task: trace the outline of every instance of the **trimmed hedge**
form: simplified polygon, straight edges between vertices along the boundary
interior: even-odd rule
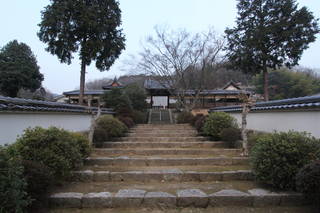
[[[313,161],[314,160],[319,159],[320,153],[320,144],[319,140],[304,132],[299,132],[289,131],[288,133],[280,132],[276,132],[272,134],[265,134],[258,138],[257,141],[252,150],[251,159],[253,170],[257,180],[269,184],[278,189],[295,189],[295,177],[300,168]]]
[[[234,118],[227,113],[223,112],[212,112],[214,113],[210,113],[206,120],[204,125],[203,128],[204,134],[210,136],[215,140],[221,140],[221,133],[223,129],[230,128],[237,128],[238,126],[235,118]]]
[[[27,207],[32,202],[26,191],[28,185],[26,180],[23,175],[24,167],[23,169],[22,161],[16,156],[11,156],[8,151],[7,148],[0,146],[0,212],[25,212]]]
[[[65,130],[53,127],[46,129],[40,127],[36,127],[32,129],[29,128],[25,130],[23,135],[19,138],[17,140],[15,144],[10,148],[12,149],[25,160],[37,162],[48,167],[55,177],[59,179],[63,179],[69,176],[71,170],[80,166],[83,164],[83,159],[87,157],[90,149],[88,140],[85,137],[75,133],[71,133]]]
[[[203,133],[203,129],[205,122],[207,118],[207,116],[201,115],[203,116],[199,116],[195,118],[195,120],[194,125],[198,132]]]
[[[65,130],[54,127],[46,129],[39,127],[32,128],[34,129],[29,128],[25,130],[23,135],[18,138],[16,142],[5,149],[0,149],[0,163],[2,168],[7,159],[15,159],[16,164],[7,164],[8,169],[1,169],[1,171],[15,172],[7,175],[7,181],[0,176],[1,181],[0,185],[3,183],[8,186],[13,190],[17,187],[22,192],[13,191],[15,198],[6,195],[16,207],[5,212],[12,212],[13,209],[17,209],[17,212],[26,212],[19,209],[19,206],[28,207],[32,213],[35,207],[40,204],[39,201],[45,200],[48,189],[51,186],[70,177],[71,171],[82,165],[84,160],[89,154],[91,150],[87,138],[81,134],[69,132]],[[1,198],[1,206],[7,207],[6,200]],[[4,188],[1,188],[1,191],[9,195],[10,191],[6,192]],[[17,174],[16,179],[14,174]],[[33,206],[27,206],[31,204]],[[32,204],[30,198],[32,199]]]
[[[102,143],[106,141],[109,141],[114,138],[124,136],[128,129],[125,124],[120,121],[116,118],[113,117],[109,115],[104,115],[98,118],[95,130],[93,139],[95,144],[99,146],[101,142]]]
[[[184,111],[180,113],[179,113],[177,117],[177,123],[179,124],[186,123],[193,124],[194,122],[195,117],[194,116],[191,112]]]
[[[241,139],[241,133],[239,129],[237,128],[229,127],[231,128],[226,128],[222,130],[221,134],[221,138],[223,142],[224,141],[228,143],[228,147],[231,148],[235,148],[235,142]]]
[[[131,117],[127,117],[119,116],[118,118],[121,122],[125,124],[127,128],[131,128],[135,126],[135,124],[132,118]]]
[[[296,185],[297,191],[304,193],[304,194],[316,204],[320,205],[320,160],[318,160],[308,164],[301,169],[299,171],[296,176]]]
[[[133,120],[135,124],[145,124],[147,121],[147,113],[145,112],[140,111],[136,110],[133,110],[133,111],[129,117],[131,117]]]

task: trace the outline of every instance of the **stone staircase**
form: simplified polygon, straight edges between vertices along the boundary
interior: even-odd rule
[[[149,114],[149,124],[169,124],[173,123],[170,109],[150,109]]]
[[[182,207],[187,208],[215,208],[228,206],[247,207],[291,206],[302,205],[308,203],[301,194],[280,192],[276,193],[261,188],[261,186],[254,182],[247,158],[241,157],[239,149],[226,149],[224,142],[210,141],[205,137],[197,136],[197,132],[190,125],[152,125],[140,125],[132,129],[127,136],[116,141],[104,143],[103,148],[95,149],[92,154],[86,161],[84,168],[80,171],[75,171],[72,180],[60,188],[56,188],[50,198],[50,204],[53,209],[60,208],[109,208],[113,209],[122,208],[138,208],[173,209]]]

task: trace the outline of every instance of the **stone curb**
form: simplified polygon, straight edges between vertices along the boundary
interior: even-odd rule
[[[144,133],[142,132],[128,133],[126,137],[156,137],[154,138],[161,137],[159,138],[164,137],[194,137],[198,136],[196,132],[191,132],[187,131],[184,133]]]
[[[223,148],[227,145],[223,142],[202,141],[200,142],[159,142],[155,143],[141,142],[132,142],[126,141],[128,142],[106,142],[102,144],[103,148]]]
[[[125,155],[143,155],[147,156],[156,155],[215,155],[232,154],[236,155],[241,153],[241,149],[223,149],[219,148],[221,149],[209,149],[211,150],[205,149],[155,149],[147,149],[143,150],[139,149],[94,149],[94,153],[102,155],[102,154],[107,155],[114,155],[118,154]]]
[[[152,142],[156,143],[161,142],[194,142],[207,141],[210,139],[205,137],[199,136],[195,136],[193,137],[126,137],[120,138],[116,141],[127,142],[127,141],[136,142]]]
[[[167,158],[155,157],[139,158],[135,158],[123,156],[119,157],[98,157],[92,158],[90,157],[86,159],[86,165],[97,165],[130,166],[169,166],[193,165],[244,165],[248,164],[249,159],[244,157],[225,157],[203,158]]]
[[[247,193],[231,189],[220,191],[209,195],[198,189],[190,189],[178,190],[175,195],[164,192],[147,192],[143,190],[129,189],[123,189],[114,194],[108,192],[92,193],[85,194],[79,193],[60,193],[51,195],[49,199],[50,205],[52,207],[65,208],[104,208],[130,207],[158,207],[163,208],[190,207],[205,208],[208,206],[216,207],[225,206],[244,206],[248,207],[267,206],[301,206],[309,204],[302,194],[294,193],[277,193],[271,192],[261,189],[253,189],[248,191]]]
[[[100,182],[106,182],[110,181],[115,182],[131,181],[142,182],[198,182],[221,181],[240,180],[244,181],[253,180],[253,173],[249,170],[226,171],[220,172],[209,172],[183,171],[179,169],[170,169],[168,170],[140,171],[115,172],[103,171],[97,171],[95,172],[90,170],[82,171],[77,171],[73,172],[73,181],[89,182],[95,181]]]

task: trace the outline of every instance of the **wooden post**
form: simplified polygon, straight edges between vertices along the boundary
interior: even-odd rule
[[[150,107],[152,110],[153,106],[153,95],[151,94]]]
[[[96,122],[98,118],[99,118],[101,114],[101,109],[99,104],[97,113],[95,116],[93,112],[92,111],[92,116],[90,128],[88,136],[88,138],[90,146],[94,145],[93,144],[93,140],[94,132],[96,126]]]

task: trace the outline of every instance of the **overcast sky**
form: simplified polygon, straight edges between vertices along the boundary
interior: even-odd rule
[[[86,77],[87,81],[106,77],[111,78],[125,74],[121,69],[123,62],[131,54],[139,53],[141,41],[147,36],[153,33],[155,25],[169,25],[172,29],[183,28],[187,30],[197,32],[205,31],[211,25],[218,33],[222,34],[225,28],[234,26],[237,12],[236,7],[236,0],[120,0],[120,5],[122,12],[122,27],[126,36],[126,49],[110,70],[105,72],[100,72],[93,66],[88,67]],[[79,85],[80,71],[80,63],[76,55],[71,65],[61,64],[55,55],[51,55],[45,51],[45,44],[39,41],[37,34],[39,27],[37,26],[41,20],[40,12],[45,6],[49,4],[49,0],[12,0],[1,2],[0,15],[0,25],[2,29],[0,35],[0,45],[1,47],[10,41],[16,39],[29,45],[36,56],[40,67],[40,71],[44,74],[45,78],[43,85],[51,91],[58,94],[75,89]],[[311,44],[309,49],[304,52],[300,65],[312,68],[320,68],[320,36],[319,34],[316,43]],[[320,18],[320,0],[297,0],[300,6],[307,6],[313,13],[315,17]]]

